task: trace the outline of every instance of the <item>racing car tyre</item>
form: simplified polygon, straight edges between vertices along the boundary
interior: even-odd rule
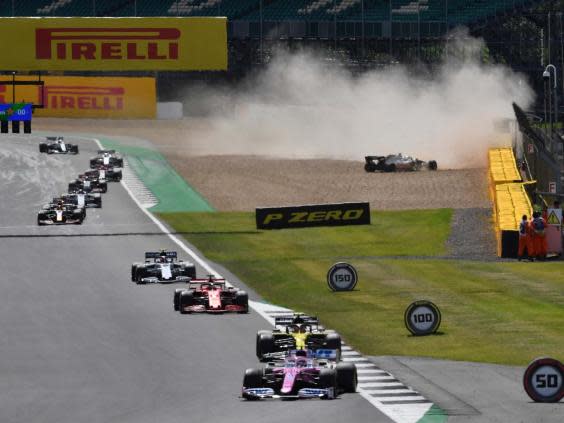
[[[395,172],[396,170],[396,166],[393,162],[392,164],[388,165],[385,166],[384,171],[387,172]]]
[[[179,306],[181,293],[185,290],[182,289],[177,289],[174,291],[173,304],[174,311],[179,311],[180,307]]]
[[[141,280],[142,278],[146,276],[145,273],[145,266],[142,264],[136,264],[135,267],[135,272],[132,276],[132,280],[136,282]]]
[[[95,169],[96,167],[96,161],[97,163],[96,159],[91,159],[90,161],[90,165],[89,165],[91,169]]]
[[[341,336],[335,333],[328,333],[325,338],[326,348],[329,349],[334,349],[339,351],[339,354],[341,351]]]
[[[274,337],[272,333],[260,333],[260,331],[257,335],[256,350],[256,355],[259,360],[263,360],[264,355],[271,353],[275,351],[275,346]]]
[[[336,368],[337,376],[337,383],[339,387],[346,393],[352,393],[356,392],[357,384],[357,371],[356,366],[352,363],[348,363],[342,362],[337,364]]]
[[[191,312],[186,310],[186,307],[191,306],[194,304],[194,297],[193,292],[188,290],[184,290],[180,295],[179,300],[179,310],[181,314],[188,314]]]
[[[248,294],[244,291],[239,291],[235,294],[234,303],[236,305],[241,306],[245,308],[244,311],[240,311],[237,313],[241,314],[245,314],[248,313]]]
[[[319,375],[319,383],[320,387],[325,388],[329,388],[333,387],[336,391],[337,387],[337,373],[335,369],[331,369],[321,368]]]
[[[102,193],[106,193],[107,191],[107,183],[100,183],[99,185]]]
[[[181,275],[184,276],[194,279],[196,278],[196,269],[194,264],[189,263],[187,264],[183,263],[182,265],[181,263]]]
[[[263,386],[263,370],[259,368],[249,368],[251,369],[246,369],[243,382],[243,386],[246,388],[259,388]]]
[[[68,192],[70,193],[74,193],[77,189],[77,187],[75,183],[69,183],[68,188]]]
[[[436,171],[438,167],[437,164],[438,163],[434,160],[432,160],[428,162],[428,169],[434,171]]]
[[[71,145],[70,152],[76,154],[80,153],[79,152],[79,148],[78,145]]]
[[[40,143],[39,146],[39,151],[40,153],[44,153],[47,152],[48,148],[47,144],[43,143]]]
[[[376,170],[376,166],[377,165],[373,164],[366,163],[364,166],[364,170],[367,172],[375,172]]]
[[[133,283],[136,279],[136,274],[138,265],[137,263],[133,263],[131,267],[131,280]]]

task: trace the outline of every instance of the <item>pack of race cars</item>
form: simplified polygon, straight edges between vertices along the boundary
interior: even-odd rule
[[[355,392],[357,385],[357,371],[354,363],[341,361],[341,336],[320,326],[316,317],[298,314],[275,317],[274,330],[261,330],[256,335],[256,356],[262,364],[258,367],[247,369],[244,374],[241,395],[245,400],[258,400],[271,398],[288,399],[333,399],[342,393]],[[139,285],[185,283],[186,287],[174,290],[173,308],[181,314],[217,314],[230,313],[245,314],[249,312],[248,293],[233,286],[224,279],[217,278],[212,275],[198,279],[195,264],[179,259],[176,251],[160,250],[145,252],[144,261],[131,264],[131,281]],[[95,158],[90,159],[90,169],[69,183],[68,192],[56,197],[38,212],[38,225],[81,224],[86,217],[86,208],[102,208],[102,193],[107,192],[107,183],[111,181],[119,182],[122,176],[121,171],[114,168],[123,166],[123,159],[114,150],[100,150]],[[49,137],[39,145],[40,152],[50,154],[78,154],[78,146],[65,143],[63,137]]]
[[[69,183],[67,193],[55,197],[38,212],[37,222],[39,226],[49,225],[82,224],[86,216],[86,208],[102,208],[101,194],[107,192],[107,182],[120,182],[123,172],[114,168],[114,163],[123,166],[123,158],[113,150],[99,150],[96,156],[89,161],[91,169],[79,174],[77,178]],[[39,153],[73,155],[80,153],[78,145],[66,143],[62,136],[46,137],[45,141],[39,144]]]

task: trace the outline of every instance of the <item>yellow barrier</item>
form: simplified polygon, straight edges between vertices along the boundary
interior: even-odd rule
[[[520,173],[517,167],[515,157],[511,148],[495,148],[489,150],[489,171],[490,193],[494,206],[494,216],[497,245],[497,254],[501,257],[514,257],[517,253],[519,223],[523,215],[532,216],[532,207],[524,186]]]
[[[156,86],[155,79],[151,77],[136,78],[122,77],[43,77],[45,84],[43,91],[39,86],[20,85],[16,86],[15,97],[16,101],[32,102],[40,105],[42,97],[45,109],[35,109],[34,116],[43,117],[109,118],[141,118],[152,119],[156,117]],[[0,85],[0,103],[7,103],[12,101],[12,86]]]
[[[4,42],[0,58],[0,69],[5,69],[22,71],[27,70],[123,71],[134,70],[142,71],[189,70],[227,70],[227,19],[220,17],[162,17],[140,18],[43,18],[0,18],[0,39]]]

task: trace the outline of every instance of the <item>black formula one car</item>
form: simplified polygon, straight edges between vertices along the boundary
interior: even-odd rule
[[[79,208],[102,208],[102,198],[101,194],[97,193],[88,193],[81,190],[77,190],[77,192],[73,194],[63,194],[59,197],[53,199],[54,204],[60,201],[66,204],[70,204],[75,206]]]
[[[99,179],[89,177],[81,173],[75,181],[69,183],[68,188],[68,193],[72,194],[80,192],[91,193],[107,193],[107,182],[98,180]]]
[[[72,144],[68,144],[64,142],[64,138],[60,136],[56,137],[46,137],[46,142],[41,142],[39,145],[39,151],[43,153],[54,154],[78,154],[79,150],[78,145]]]
[[[86,216],[85,209],[69,204],[64,204],[60,202],[56,204],[49,204],[43,207],[38,213],[38,217],[37,221],[39,226],[46,225],[76,224],[82,224]]]
[[[98,155],[90,159],[90,169],[97,169],[101,165],[116,167],[121,168],[123,167],[123,158],[117,153],[113,150],[98,150]]]
[[[139,284],[162,283],[187,282],[196,277],[196,271],[194,263],[184,262],[181,260],[177,260],[177,252],[162,250],[158,252],[145,252],[145,263],[133,263],[131,269],[131,280]]]
[[[364,168],[366,172],[389,172],[412,171],[418,171],[424,169],[432,170],[433,171],[437,170],[437,162],[433,160],[426,162],[410,156],[405,156],[401,153],[397,154],[384,156],[365,156],[365,163]]]
[[[92,170],[85,171],[84,174],[87,177],[91,179],[97,179],[102,182],[120,182],[122,178],[122,170],[115,170],[112,166],[106,165],[99,165],[96,169]]]
[[[227,287],[225,279],[218,279],[213,277],[213,275],[209,275],[207,279],[194,279],[190,280],[188,289],[179,289],[175,290],[173,302],[174,310],[178,311],[182,314],[196,313],[200,312],[205,313],[215,313],[234,312],[242,314],[247,313],[249,309],[248,302],[248,293],[231,286]]]
[[[327,331],[319,325],[318,318],[298,313],[293,315],[281,316],[275,318],[275,330],[262,330],[257,333],[256,340],[256,352],[257,358],[262,361],[268,361],[274,356],[279,356],[280,351],[284,353],[290,350],[310,350],[314,351],[322,349],[336,350],[338,355],[336,360],[340,360],[341,350],[341,338],[339,334],[331,331]]]

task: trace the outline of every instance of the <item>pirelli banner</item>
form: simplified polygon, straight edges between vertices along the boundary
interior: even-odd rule
[[[325,226],[363,225],[371,223],[370,214],[369,203],[340,203],[336,204],[310,205],[299,206],[266,208],[256,208],[256,221],[257,229],[274,229],[297,228]]]
[[[156,115],[156,86],[155,79],[151,77],[138,78],[134,77],[44,77],[44,87],[29,85],[15,85],[15,100],[37,104],[44,104],[44,108],[34,110],[34,116],[41,117],[111,118],[137,118],[154,119]],[[13,98],[12,86],[6,85],[0,85],[0,103],[10,103]],[[5,77],[0,76],[0,80],[11,81]],[[29,79],[23,76],[19,79]]]
[[[201,18],[184,17],[126,18],[46,18],[0,18],[0,38],[6,44],[0,55],[0,69],[23,71],[33,70],[50,71],[54,70],[83,71],[168,71],[227,70],[227,49],[226,18],[219,17]]]

